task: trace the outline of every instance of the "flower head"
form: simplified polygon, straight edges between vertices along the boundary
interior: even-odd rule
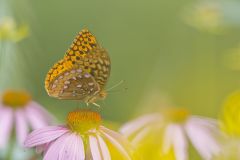
[[[222,113],[220,119],[222,123],[222,129],[227,135],[238,138],[240,137],[240,118],[239,120],[240,114],[240,91],[236,91],[227,98],[224,104]]]
[[[156,136],[152,139],[152,143],[147,144],[159,144],[158,150],[159,148],[160,150],[156,152],[164,155],[172,153],[175,155],[170,159],[184,160],[188,160],[188,138],[192,144],[202,157],[207,160],[211,158],[213,154],[214,155],[219,153],[220,149],[220,144],[216,138],[222,134],[218,130],[218,126],[215,120],[207,118],[197,116],[193,116],[189,114],[189,112],[183,109],[170,109],[172,110],[167,110],[162,113],[156,114],[152,114],[146,115],[130,122],[124,125],[119,131],[126,136],[134,145],[138,146],[142,146],[149,137]],[[146,158],[150,155],[142,155]]]
[[[11,131],[14,130],[16,131],[16,137],[19,144],[19,145],[23,145],[23,143],[28,133],[29,129],[28,123],[32,126],[30,127],[34,129],[40,128],[49,124],[52,120],[52,116],[40,105],[36,102],[32,100],[31,96],[26,92],[9,90],[4,93],[3,94],[0,101],[0,149],[2,149],[6,147],[8,143],[9,139],[11,135]]]
[[[61,126],[51,126],[33,131],[27,138],[25,142],[25,147],[37,147],[38,151],[44,151],[44,160],[50,160],[54,159],[63,160],[67,159],[70,160],[91,160],[89,159],[98,160],[104,160],[117,159],[113,157],[118,153],[118,159],[125,159],[131,160],[132,156],[130,144],[119,134],[101,125],[101,117],[99,113],[89,110],[75,110],[77,111],[70,112],[67,117],[67,125]]]
[[[221,151],[220,155],[215,157],[214,160],[230,160],[228,159],[234,160],[238,160],[240,157],[240,131],[239,124],[240,126],[240,121],[239,116],[240,118],[240,91],[236,91],[226,98],[225,103],[224,101],[222,112],[220,117],[221,127],[222,130],[225,134],[227,138],[225,142],[224,146]]]
[[[26,25],[22,25],[19,27],[17,27],[15,21],[11,18],[10,18],[6,17],[8,18],[2,19],[4,20],[0,22],[0,40],[5,40],[12,41],[16,42],[21,40],[25,38],[27,35],[28,37],[28,27]]]

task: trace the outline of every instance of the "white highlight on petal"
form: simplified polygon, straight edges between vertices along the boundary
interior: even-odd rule
[[[23,110],[20,109],[15,112],[16,124],[15,122],[16,126],[16,135],[18,143],[22,146],[27,136],[28,132],[28,127],[25,115]]]
[[[91,136],[90,134],[89,139],[90,148],[93,160],[102,160],[101,154],[99,148],[98,142],[96,137],[95,136]]]
[[[2,148],[6,147],[8,141],[10,137],[12,128],[13,126],[13,110],[11,108],[3,107],[0,110],[0,148]]]
[[[205,125],[200,125],[201,122],[202,124],[202,118],[200,122],[198,119],[191,119],[186,123],[185,127],[187,134],[193,145],[202,157],[206,160],[210,160],[212,157],[212,155],[217,154],[220,152],[220,146],[216,140],[213,136],[212,130]]]
[[[109,150],[105,142],[101,136],[97,135],[97,137],[100,147],[102,155],[104,160],[111,160],[111,156],[110,155]]]

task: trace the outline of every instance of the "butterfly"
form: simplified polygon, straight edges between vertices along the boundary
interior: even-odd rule
[[[104,99],[107,94],[104,88],[105,88],[107,82],[110,75],[111,65],[110,58],[106,50],[97,43],[96,39],[87,29],[83,29],[75,38],[73,42],[62,59],[55,64],[52,67],[47,74],[45,81],[45,88],[49,96],[54,97],[59,99],[76,100],[82,101],[88,104],[91,103],[96,104],[95,102],[100,99]]]

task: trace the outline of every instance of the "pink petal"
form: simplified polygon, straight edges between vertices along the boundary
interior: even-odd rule
[[[22,111],[24,110],[18,110],[15,112],[16,120],[16,135],[18,143],[22,146],[24,144],[24,140],[26,139],[28,132],[28,128],[27,123],[24,112]]]
[[[121,133],[125,135],[123,136],[130,136],[136,132],[140,129],[152,122],[156,121],[160,121],[160,120],[162,116],[159,114],[149,114],[151,115],[147,115],[136,119],[128,123],[127,123],[121,127],[120,132]]]
[[[193,145],[202,157],[207,160],[212,158],[213,155],[217,155],[220,151],[221,146],[220,145],[217,141],[209,128],[203,125],[198,125],[200,124],[196,123],[196,120],[190,120],[186,123],[185,128],[187,133]]]
[[[189,119],[189,121],[195,122],[195,123],[206,127],[207,128],[214,130],[212,131],[216,130],[220,130],[219,129],[218,121],[216,119],[204,117],[198,116],[191,116]]]
[[[187,160],[188,158],[188,153],[187,151],[188,147],[188,143],[186,138],[182,127],[178,125],[175,125],[171,127],[175,127],[173,129],[173,135],[175,135],[171,138],[173,138],[173,145],[176,158],[176,160]]]
[[[100,147],[101,152],[104,160],[111,160],[111,156],[110,155],[109,150],[105,142],[101,136],[97,135],[98,140]]]
[[[6,147],[8,141],[11,134],[11,132],[13,124],[13,110],[9,108],[5,107],[2,107],[0,110],[0,148],[2,148]]]
[[[43,113],[42,110],[38,109],[41,107],[35,107],[38,106],[34,103],[32,102],[25,108],[26,114],[26,115],[33,129],[38,129],[48,125],[49,124],[49,120],[50,118]]]
[[[168,125],[165,130],[164,132],[163,147],[163,151],[164,153],[168,153],[171,148],[173,145],[174,132],[174,128],[173,125]]]
[[[147,137],[147,135],[150,131],[150,127],[146,127],[143,129],[138,133],[137,134],[132,140],[131,139],[132,144],[136,145],[142,141],[140,140],[143,140],[146,135]]]
[[[81,137],[78,137],[76,140],[77,144],[76,142],[76,153],[75,160],[85,160],[85,156],[84,143]],[[80,135],[75,135],[78,136]]]
[[[119,151],[121,152],[124,157],[125,155],[125,158],[131,160],[130,154],[129,151],[131,151],[130,145],[127,140],[122,137],[122,135],[118,134],[118,133],[108,129],[102,126],[100,127],[100,131],[106,139],[108,139],[118,150]]]
[[[50,127],[45,127],[41,129],[38,129],[34,131],[28,135],[24,144],[25,147],[31,147],[38,146],[43,144],[48,143],[58,138],[69,131],[66,127],[60,126],[48,126]]]
[[[183,128],[179,125],[173,124],[169,124],[171,125],[168,125],[165,131],[164,136],[163,147],[163,151],[164,153],[168,153],[170,151],[171,147],[173,147],[176,158],[176,160],[187,160],[188,158],[188,154],[187,150],[188,146],[188,142],[185,136]]]
[[[70,135],[70,133],[69,135],[68,133],[60,137],[54,142],[50,145],[48,150],[47,150],[45,155],[44,156],[43,160],[60,160],[59,157],[59,155],[62,149],[68,142],[67,140]]]
[[[49,147],[52,143],[53,142],[54,142],[53,140],[52,142],[46,143],[42,145],[36,146],[36,153],[41,154],[41,153],[45,154]]]
[[[89,139],[90,148],[93,160],[102,160],[101,153],[100,152],[97,138],[95,136],[91,136],[90,134]]]
[[[33,101],[30,103],[31,107],[35,108],[39,113],[42,113],[40,114],[44,117],[44,121],[45,120],[47,124],[51,124],[54,119],[55,119],[53,115],[48,112],[45,108],[36,102]]]
[[[76,135],[75,133],[71,133],[66,140],[65,144],[62,144],[65,146],[60,150],[58,160],[85,160],[84,144],[83,143],[82,139],[80,135]]]

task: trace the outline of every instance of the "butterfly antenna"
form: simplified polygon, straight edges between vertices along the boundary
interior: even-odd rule
[[[122,89],[108,92],[108,94],[109,94],[122,93],[120,92],[125,91],[129,88],[124,88]]]
[[[116,84],[115,85],[111,87],[106,90],[107,92],[117,87],[123,83],[125,81],[123,80],[122,80]]]

